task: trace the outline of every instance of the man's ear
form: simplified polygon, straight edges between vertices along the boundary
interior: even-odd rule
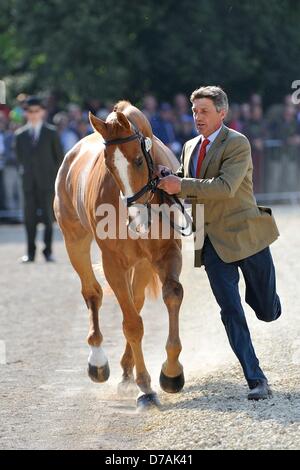
[[[89,119],[92,126],[94,130],[101,134],[101,136],[105,139],[107,139],[108,135],[108,127],[107,123],[103,121],[94,115],[90,112],[89,113]]]
[[[128,130],[130,129],[130,124],[128,120],[125,115],[121,112],[116,112],[117,116],[117,119],[120,125],[124,128]]]
[[[222,120],[224,120],[227,114],[227,111],[223,109],[220,111],[220,112]]]

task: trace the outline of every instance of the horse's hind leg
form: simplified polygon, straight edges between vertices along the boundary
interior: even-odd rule
[[[138,313],[140,314],[144,304],[145,298],[145,289],[152,277],[149,262],[143,260],[135,266],[132,281],[132,293],[135,306]],[[134,360],[131,346],[127,340],[124,353],[121,360],[121,366],[123,370],[122,380],[118,388],[118,392],[122,395],[132,395],[136,390],[136,388],[133,374]]]
[[[109,367],[107,358],[101,346],[103,339],[99,326],[99,318],[98,313],[102,303],[103,291],[95,276],[92,266],[90,254],[90,250],[92,239],[92,235],[84,230],[80,225],[76,229],[76,236],[74,236],[74,230],[70,231],[72,233],[72,237],[65,234],[65,242],[71,263],[80,277],[82,289],[82,294],[86,303],[89,313],[89,331],[87,339],[90,349],[90,354],[88,360],[88,373],[91,379],[96,382],[103,382],[107,380],[109,376]]]

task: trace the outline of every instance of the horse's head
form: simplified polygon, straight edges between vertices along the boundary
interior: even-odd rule
[[[122,112],[117,111],[112,113],[105,122],[90,113],[90,121],[95,131],[101,134],[105,142],[105,162],[107,167],[113,176],[123,195],[128,199],[142,189],[148,182],[151,177],[149,167],[149,163],[145,157],[144,150],[149,151],[153,140],[149,137],[143,138],[137,131]],[[147,194],[140,198],[138,202],[144,203],[147,198]],[[143,145],[147,146],[143,151]]]

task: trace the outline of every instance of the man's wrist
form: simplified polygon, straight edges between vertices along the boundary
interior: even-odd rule
[[[190,199],[194,199],[197,197],[193,194],[191,194],[190,179],[191,178],[181,178],[180,191],[177,195],[179,197],[183,199],[187,198]]]

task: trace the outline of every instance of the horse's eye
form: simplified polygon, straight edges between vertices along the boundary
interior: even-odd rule
[[[138,167],[142,166],[143,162],[143,157],[139,157],[135,159],[135,165]]]

